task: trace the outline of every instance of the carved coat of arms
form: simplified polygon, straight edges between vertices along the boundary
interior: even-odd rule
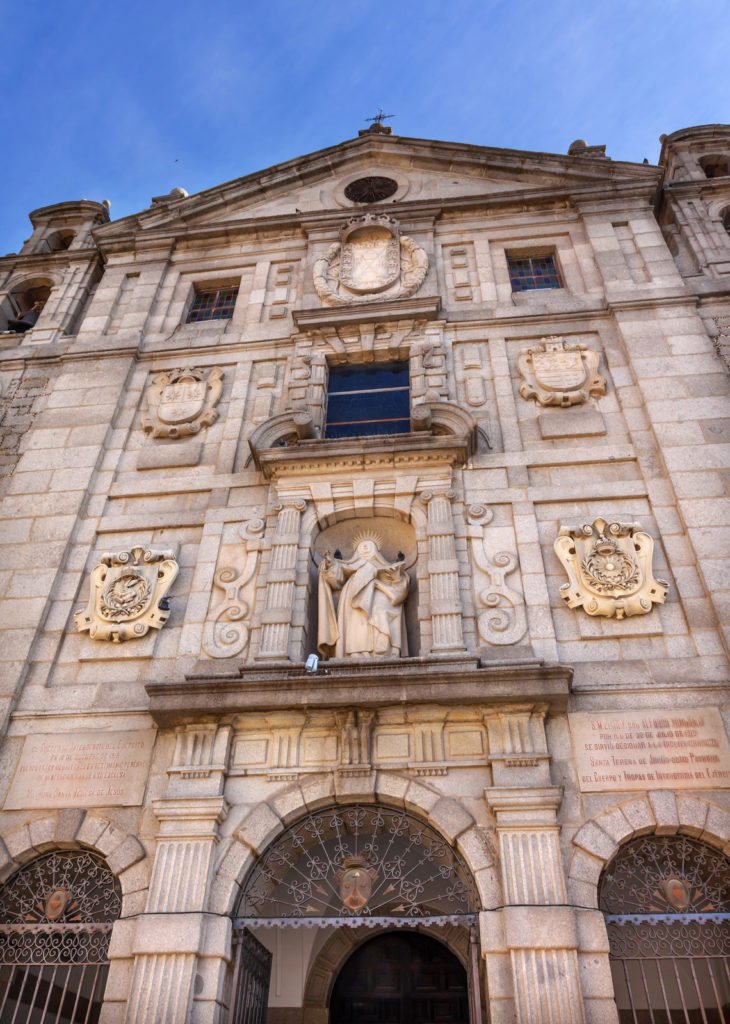
[[[521,350],[517,364],[519,372],[523,379],[520,388],[520,393],[524,399],[535,398],[540,405],[565,407],[585,403],[590,396],[600,396],[606,393],[606,381],[598,372],[600,354],[590,349],[584,343],[570,343],[559,337],[543,338],[540,345]]]
[[[153,379],[146,393],[148,413],[142,416],[142,429],[154,437],[176,438],[196,434],[203,427],[212,425],[219,415],[215,407],[221,396],[223,373],[218,367],[206,370],[187,367],[157,374]]]
[[[325,255],[314,263],[314,285],[324,305],[341,305],[357,302],[375,301],[382,298],[403,298],[414,294],[423,282],[428,268],[428,258],[424,250],[408,237],[400,234],[398,223],[394,218],[383,215],[366,214],[349,220],[340,231],[340,241],[332,246]]]
[[[366,859],[361,856],[353,856],[345,859],[336,876],[339,886],[339,893],[342,905],[352,911],[357,912],[366,906],[370,899],[374,882],[378,876],[376,869],[367,865]]]
[[[160,629],[170,616],[166,596],[178,572],[178,565],[171,550],[156,551],[139,546],[127,551],[104,554],[91,574],[90,595],[86,609],[75,613],[76,629],[81,632],[88,630],[91,639],[118,642],[146,635],[150,628]]]
[[[569,582],[560,587],[562,598],[570,608],[581,607],[590,615],[621,618],[649,613],[655,603],[663,604],[669,584],[653,577],[652,562],[654,543],[650,535],[642,531],[639,524],[610,523],[598,516],[593,523],[574,528],[562,527],[553,546],[569,577]]]

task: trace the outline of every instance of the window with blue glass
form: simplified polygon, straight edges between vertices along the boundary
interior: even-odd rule
[[[510,279],[513,291],[518,291],[561,288],[561,283],[553,255],[545,255],[514,258],[508,257]]]
[[[222,288],[202,289],[195,289],[193,301],[186,321],[190,323],[213,320],[228,319],[232,317],[239,289],[237,285]]]
[[[374,435],[406,433],[410,431],[409,369],[407,361],[370,365],[346,365],[330,367],[326,427],[325,434],[326,438],[341,438]]]

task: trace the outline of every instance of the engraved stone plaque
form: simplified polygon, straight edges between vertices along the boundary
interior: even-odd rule
[[[620,712],[575,713],[569,715],[581,791],[588,792],[612,790],[628,791],[658,789],[713,789],[730,787],[730,745],[719,711],[713,708],[673,710],[656,709]]]
[[[136,806],[142,803],[156,731],[152,730],[138,731],[96,732],[30,735],[26,737],[14,778],[4,804],[6,810],[35,808],[114,806]]]

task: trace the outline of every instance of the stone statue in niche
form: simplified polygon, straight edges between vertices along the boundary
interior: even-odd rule
[[[325,255],[315,262],[313,272],[315,289],[325,305],[332,306],[390,298],[405,298],[415,293],[424,281],[428,268],[428,258],[425,250],[407,236],[400,234],[398,221],[385,215],[367,214],[351,218],[341,229],[339,242],[332,245]]]
[[[570,343],[560,336],[542,338],[540,345],[521,350],[517,361],[518,371],[523,379],[520,385],[520,395],[526,399],[535,398],[541,407],[558,406],[563,408],[586,403],[591,396],[598,397],[606,394],[606,383],[604,377],[598,373],[600,354],[582,343]]]
[[[639,523],[610,523],[599,516],[593,523],[573,528],[563,526],[553,546],[570,579],[560,589],[562,598],[570,608],[582,607],[589,615],[620,618],[650,613],[655,603],[663,604],[669,584],[653,577],[652,563],[654,544],[652,536],[642,531]]]
[[[333,556],[326,551],[319,567],[318,611],[319,615],[318,649],[324,657],[403,657],[408,655],[404,613],[404,607],[410,584],[403,557],[391,563],[380,554],[378,537],[360,534],[354,538],[355,549],[352,558],[343,559],[337,550]]]

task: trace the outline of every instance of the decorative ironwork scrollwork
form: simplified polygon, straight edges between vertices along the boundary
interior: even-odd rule
[[[470,914],[479,907],[474,882],[459,855],[434,829],[403,811],[375,806],[352,805],[313,812],[289,828],[263,855],[246,881],[237,915],[246,918],[342,918],[351,915],[408,918]]]

